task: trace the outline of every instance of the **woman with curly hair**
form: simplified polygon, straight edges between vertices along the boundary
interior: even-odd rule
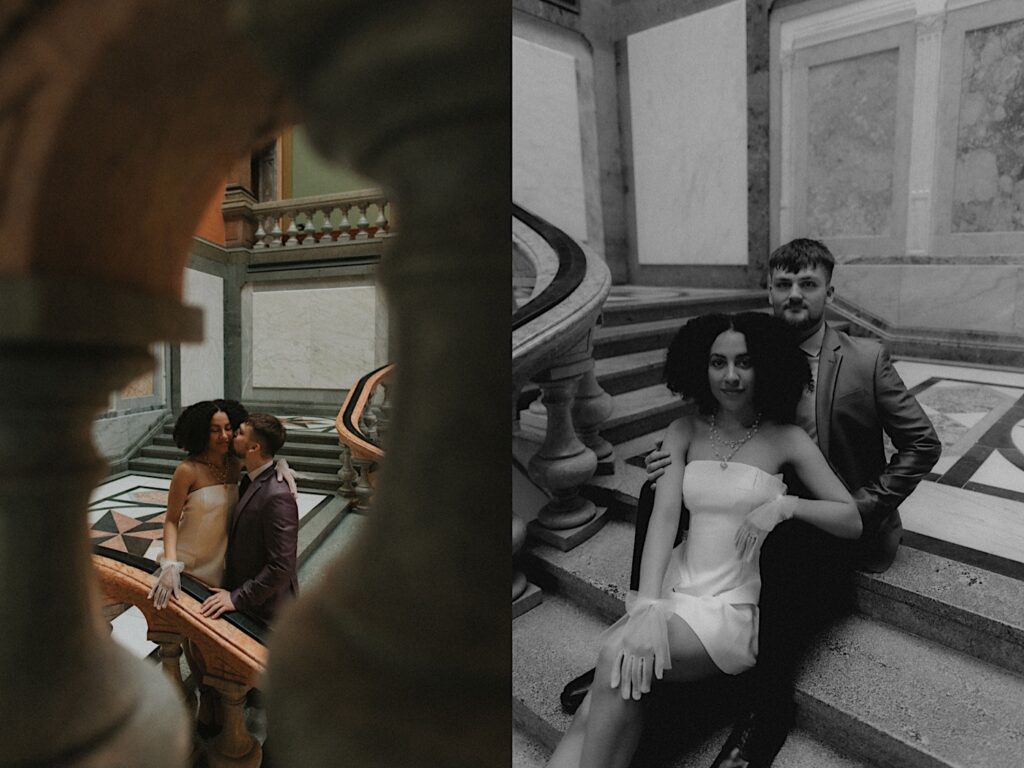
[[[231,449],[234,432],[249,414],[236,400],[218,400],[196,402],[183,410],[173,428],[174,443],[188,454],[175,470],[169,488],[163,535],[164,550],[151,594],[156,608],[163,608],[171,596],[180,594],[180,574],[183,570],[210,586],[219,587],[222,581],[230,515],[238,499],[238,486],[241,464]]]
[[[849,493],[806,433],[792,423],[800,396],[811,380],[808,364],[790,328],[783,322],[766,314],[749,312],[732,315],[714,314],[694,318],[681,328],[669,347],[665,367],[665,381],[672,391],[694,402],[697,411],[671,423],[663,443],[673,460],[656,487],[654,507],[643,548],[638,592],[627,597],[627,613],[603,635],[594,683],[548,765],[552,767],[609,768],[628,765],[639,742],[642,723],[641,697],[651,691],[655,679],[692,681],[723,674],[736,675],[754,666],[757,650],[760,547],[768,533],[782,520],[798,518],[836,536],[854,539],[861,534],[861,519]],[[813,498],[790,496],[780,474],[784,467],[793,470]],[[684,503],[690,514],[689,537],[673,549]]]

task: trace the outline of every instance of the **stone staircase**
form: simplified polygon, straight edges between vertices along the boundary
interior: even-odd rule
[[[797,723],[773,765],[779,768],[863,768],[878,766],[921,768],[1024,765],[1024,586],[1015,579],[904,546],[891,570],[881,575],[857,574],[857,612],[828,630],[805,660],[797,679]],[[571,721],[560,709],[558,695],[565,683],[593,665],[600,633],[623,612],[632,554],[636,498],[644,478],[642,458],[663,430],[685,407],[662,395],[660,363],[666,343],[683,318],[701,312],[683,299],[658,306],[606,305],[605,324],[595,336],[598,379],[615,400],[616,412],[601,432],[616,448],[615,474],[595,476],[584,492],[608,513],[608,523],[590,539],[567,553],[533,540],[520,553],[518,564],[543,592],[543,603],[513,620],[513,765],[528,768],[541,765]],[[743,685],[743,678],[701,686],[667,685],[663,699],[671,700],[672,714],[659,713],[672,737],[660,745],[667,753],[639,755],[634,766],[709,766],[729,731]],[[765,307],[763,290],[753,299],[735,295],[716,308],[726,311]],[[516,458],[525,466],[537,445],[520,436],[513,440]]]
[[[277,457],[286,459],[295,473],[299,489],[322,492],[332,492],[338,489],[340,482],[337,473],[341,467],[338,437],[334,431],[322,432],[293,428],[288,430],[287,440]],[[169,416],[161,429],[143,446],[128,463],[128,470],[170,476],[179,462],[185,457],[185,453],[176,447],[172,438],[174,418]],[[265,409],[278,414],[292,413],[328,417],[319,413],[310,413],[310,407],[305,405],[288,406],[274,405]],[[338,412],[335,408],[328,418],[332,418]],[[249,409],[254,412],[261,409],[254,406]]]

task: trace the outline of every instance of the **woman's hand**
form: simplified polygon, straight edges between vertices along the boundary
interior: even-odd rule
[[[655,600],[638,600],[630,610],[629,618],[621,636],[621,647],[611,672],[611,688],[619,688],[623,699],[639,700],[643,694],[650,692],[653,678],[661,679],[665,668],[672,668],[668,644],[667,621],[663,610]]]
[[[795,495],[779,495],[775,498],[756,507],[749,513],[738,529],[735,538],[735,543],[741,558],[750,561],[756,555],[768,534],[781,522],[793,517],[798,499]]]
[[[285,459],[281,458],[275,464],[276,479],[279,481],[285,481],[289,488],[291,494],[293,498],[297,499],[297,488],[294,471],[290,467]]]
[[[180,574],[183,570],[185,564],[181,561],[163,560],[160,564],[160,569],[152,574],[153,583],[147,597],[152,598],[155,608],[160,609],[164,608],[169,601],[170,597],[180,598],[181,591],[180,586]]]

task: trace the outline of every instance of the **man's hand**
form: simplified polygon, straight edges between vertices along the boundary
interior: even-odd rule
[[[651,487],[654,488],[656,484],[656,480],[664,474],[667,468],[671,463],[671,459],[670,454],[666,451],[662,450],[662,440],[657,440],[655,447],[644,459],[647,476],[647,481],[651,482]]]
[[[217,588],[213,588],[213,594],[202,603],[200,611],[203,616],[214,619],[218,618],[225,613],[236,610],[231,598],[230,591]]]

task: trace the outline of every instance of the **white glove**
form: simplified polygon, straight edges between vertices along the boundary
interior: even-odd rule
[[[759,551],[764,539],[780,522],[793,518],[799,497],[780,494],[773,499],[760,505],[751,511],[736,532],[735,544],[740,553],[741,558],[750,562]]]
[[[642,694],[650,693],[653,676],[662,679],[664,670],[672,668],[669,649],[665,601],[638,597],[632,591],[627,599],[627,616],[624,624],[616,635],[616,639],[620,646],[619,652],[611,674],[611,688],[619,688],[623,699],[639,700]]]
[[[153,583],[147,597],[153,599],[154,607],[158,609],[164,608],[172,595],[176,598],[180,598],[181,591],[180,584],[180,575],[184,568],[184,563],[180,561],[161,560],[160,569],[151,575]]]
[[[286,460],[282,458],[277,461],[275,465],[276,479],[279,481],[286,481],[292,496],[297,499],[297,487],[294,473],[289,466]]]

